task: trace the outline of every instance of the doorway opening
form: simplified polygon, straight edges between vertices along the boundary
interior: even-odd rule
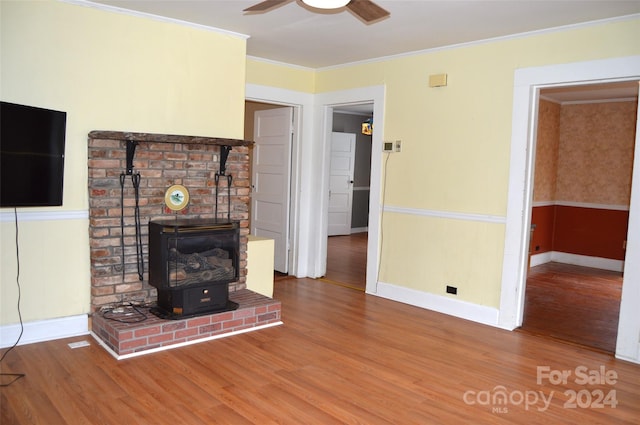
[[[527,277],[522,330],[613,353],[615,349],[622,287],[630,201],[636,126],[638,85],[634,81],[541,89],[538,105],[529,250],[529,268]]]
[[[290,196],[290,274],[299,277],[321,278],[326,272],[327,219],[330,140],[333,110],[344,105],[373,104],[373,116],[384,117],[385,87],[381,85],[317,94],[311,94],[248,84],[245,100],[284,106],[294,107],[294,131],[292,151],[292,176]],[[381,181],[382,171],[382,135],[384,131],[384,122],[379,120],[372,135],[371,184],[369,206],[366,270],[366,293],[377,294],[377,282],[380,254]]]
[[[501,296],[498,326],[507,329],[516,329],[522,325],[524,313],[526,281],[528,269],[528,245],[531,228],[531,211],[533,196],[533,174],[535,153],[536,123],[540,91],[547,88],[621,82],[637,82],[640,78],[640,56],[625,57],[527,68],[515,71],[510,159],[509,184]],[[637,307],[640,303],[640,263],[633,261],[625,261],[622,288],[615,357],[634,362],[640,362],[639,339],[640,325]],[[640,167],[633,167],[626,251],[627,258],[636,258],[640,248],[637,236],[640,232]],[[640,149],[638,125],[636,120],[634,158],[640,158]]]
[[[372,135],[363,130],[363,123],[371,123],[373,119],[373,103],[334,106],[332,117],[332,133],[330,154],[329,201],[328,213],[327,266],[323,280],[365,292],[366,284],[368,229],[370,195]]]
[[[530,239],[529,244],[530,266],[527,277],[522,330],[613,353],[615,349],[623,278],[635,140],[638,85],[634,81],[541,89],[538,107]]]
[[[291,215],[294,204],[292,200],[293,170],[292,164],[297,135],[298,108],[294,106],[245,100],[245,139],[253,140],[255,144],[250,148],[249,157],[250,167],[248,173],[251,179],[251,188],[249,208],[249,227],[251,237],[266,238],[274,240],[274,275],[279,276],[288,276],[295,257],[295,252],[291,239],[296,230],[292,225]]]

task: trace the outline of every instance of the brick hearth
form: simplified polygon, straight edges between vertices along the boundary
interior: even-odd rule
[[[137,323],[125,323],[109,319],[98,313],[94,314],[92,320],[92,332],[95,338],[107,348],[116,358],[121,359],[177,347],[187,344],[202,342],[242,332],[250,331],[281,324],[281,303],[271,298],[266,297],[246,289],[241,289],[230,294],[230,299],[240,305],[237,310],[176,320],[166,320],[158,318],[146,308],[141,309],[148,319]],[[127,316],[122,316],[121,320],[126,320]],[[118,319],[118,314],[112,316]]]
[[[92,131],[89,135],[88,165],[89,169],[88,189],[89,193],[92,330],[94,337],[118,359],[221,337],[227,335],[280,324],[281,310],[280,302],[246,289],[246,260],[249,229],[249,149],[253,142],[243,140],[173,135],[104,131]],[[138,264],[148,265],[148,224],[150,220],[177,217],[186,219],[227,217],[240,223],[239,279],[229,284],[229,299],[239,304],[239,308],[234,311],[175,320],[161,320],[146,309],[146,319],[138,323],[123,323],[105,318],[101,311],[110,310],[129,303],[152,305],[157,299],[156,289],[148,284],[148,271],[146,266],[140,278]],[[134,209],[136,197],[127,171],[127,143],[134,144],[133,173],[140,173],[138,197],[142,250],[142,258],[137,258],[138,251]],[[164,196],[167,187],[182,183],[189,191],[189,205],[177,214],[166,207]],[[227,176],[232,176],[232,183],[222,178],[219,192],[215,177],[219,170],[222,145],[232,147],[226,164]],[[124,191],[120,180],[124,176]],[[222,213],[217,211],[216,205],[220,205]]]

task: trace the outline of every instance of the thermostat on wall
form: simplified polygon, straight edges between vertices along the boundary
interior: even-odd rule
[[[383,152],[400,152],[401,150],[401,140],[397,140],[395,141],[383,142]]]

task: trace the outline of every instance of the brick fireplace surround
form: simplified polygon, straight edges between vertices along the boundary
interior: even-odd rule
[[[91,326],[94,337],[118,359],[280,324],[281,307],[279,302],[246,289],[249,196],[250,191],[249,148],[253,142],[243,140],[109,131],[93,131],[89,133],[88,152],[89,227],[91,271]],[[162,320],[147,311],[147,307],[156,301],[156,289],[148,284],[148,222],[153,219],[166,219],[177,215],[165,206],[165,190],[175,184],[181,184],[189,190],[189,202],[186,208],[178,213],[181,218],[215,218],[216,172],[220,171],[220,154],[222,145],[231,147],[226,164],[226,175],[232,175],[232,184],[229,188],[225,177],[218,179],[218,218],[237,220],[240,224],[240,260],[238,281],[229,284],[229,298],[239,304],[239,308],[234,311],[176,320]],[[139,280],[136,241],[135,210],[136,201],[131,175],[126,175],[127,161],[127,141],[136,142],[132,173],[141,173],[138,200],[144,269],[143,280]],[[130,303],[141,305],[147,319],[137,323],[124,323],[107,319],[103,312]],[[124,236],[121,240],[121,217],[124,217]],[[122,268],[122,246],[124,246],[124,275]],[[121,189],[121,174],[124,174],[124,190]]]

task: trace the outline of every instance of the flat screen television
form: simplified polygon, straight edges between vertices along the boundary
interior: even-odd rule
[[[28,207],[61,206],[63,201],[63,188],[66,123],[66,112],[57,111],[36,107],[4,102],[0,102],[0,207]]]

